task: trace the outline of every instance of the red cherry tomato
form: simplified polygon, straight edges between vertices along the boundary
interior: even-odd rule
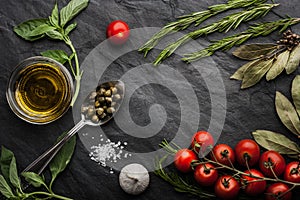
[[[191,165],[192,161],[196,160],[198,159],[196,153],[195,155],[194,151],[187,149],[181,149],[175,154],[174,163],[176,168],[180,171],[184,173],[186,173],[192,171]]]
[[[300,183],[300,163],[296,161],[294,161],[287,164],[284,174],[284,180],[291,182],[298,183]]]
[[[199,131],[193,135],[191,143],[192,149],[194,149],[198,154],[200,149],[202,150],[200,152],[205,156],[207,148],[214,145],[214,140],[211,134],[205,131]]]
[[[248,166],[251,167],[255,165],[259,160],[260,154],[260,149],[258,145],[254,140],[248,139],[243,139],[245,140],[241,140],[235,147],[235,151],[236,157],[237,162],[242,166],[247,166],[246,162],[247,164],[248,162]]]
[[[235,160],[235,155],[234,151],[231,147],[226,144],[219,144],[215,146],[214,146],[212,151],[210,155],[211,155],[211,159],[215,161],[228,166],[233,166],[230,164],[234,164]]]
[[[214,165],[209,163],[205,163],[207,164],[201,164],[196,167],[194,171],[194,179],[200,184],[198,185],[205,186],[211,186],[214,184],[218,177],[218,171],[216,170]]]
[[[106,31],[107,37],[113,44],[115,44],[119,45],[124,43],[127,41],[130,34],[129,26],[125,22],[120,20],[116,20],[116,21],[111,22],[108,26]]]
[[[231,176],[229,175],[223,175],[216,181],[214,189],[216,196],[220,198],[221,199],[226,199],[230,200],[235,199],[238,195],[240,187],[238,181]]]
[[[292,199],[292,194],[290,190],[289,192],[289,188],[286,184],[279,182],[273,184],[268,187],[265,193],[265,200],[279,200],[277,199],[284,200],[288,200]]]
[[[266,181],[259,178],[253,178],[256,177],[264,177],[262,173],[259,171],[255,169],[249,169],[251,170],[246,170],[245,173],[250,175],[242,175],[241,178],[242,178],[241,180],[243,187],[245,193],[250,196],[256,196],[263,193],[265,191],[266,187]]]
[[[274,172],[277,177],[281,175],[284,172],[286,165],[285,159],[277,152],[272,150],[268,151],[267,151],[262,154],[260,159],[259,162],[259,167],[265,176],[272,177],[273,179],[274,175],[273,173]],[[272,169],[271,171],[271,167]]]

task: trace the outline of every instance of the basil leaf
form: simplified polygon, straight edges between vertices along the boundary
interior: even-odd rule
[[[270,131],[264,130],[257,130],[251,134],[254,136],[255,141],[263,147],[269,150],[274,150],[281,154],[290,154],[290,155],[294,154],[298,155],[300,153],[300,149],[298,145],[294,142],[289,139],[285,136],[281,134]]]
[[[48,50],[40,53],[42,54],[40,55],[51,58],[61,63],[62,64],[63,64],[69,60],[69,58],[66,52],[62,50]]]
[[[244,74],[244,73],[248,67],[253,66],[251,65],[255,65],[261,61],[258,59],[253,61],[252,61],[245,64],[236,71],[230,78],[233,79],[239,80],[243,80]]]
[[[62,34],[56,30],[51,30],[47,32],[46,31],[46,35],[52,39],[63,40],[64,40],[64,38]]]
[[[14,156],[13,152],[9,150],[3,146],[2,147],[0,162],[1,170],[2,174],[7,181],[9,181],[9,170],[11,162]]]
[[[15,198],[15,196],[12,191],[12,190],[8,184],[5,179],[1,174],[0,176],[0,191],[2,194],[3,195],[7,198],[9,199],[11,198]]]
[[[279,117],[284,125],[292,132],[297,135],[299,135],[300,133],[300,122],[299,118],[295,109],[289,100],[283,95],[279,92],[277,90],[276,94],[275,101],[276,110]]]
[[[260,62],[258,62],[252,65],[245,70],[241,88],[244,89],[252,86],[259,82],[261,79],[271,67],[273,62],[273,59],[268,59],[270,60],[260,60]]]
[[[68,26],[67,27],[65,30],[65,35],[67,35],[73,30],[76,28],[77,24],[75,21],[74,23],[73,23]]]
[[[300,61],[300,44],[298,44],[292,51],[290,54],[290,56],[287,64],[285,68],[286,69],[286,73],[289,74],[296,70],[299,65]]]
[[[46,187],[47,187],[47,186],[43,178],[44,177],[42,177],[39,175],[33,172],[22,172],[21,174],[29,184],[33,185],[35,187],[40,187],[42,185]]]
[[[59,27],[59,15],[57,2],[56,2],[51,14],[51,17],[50,15],[49,20],[52,25],[56,27]]]
[[[260,58],[260,57],[269,53],[277,48],[277,45],[273,44],[261,44],[257,43],[259,44],[253,44],[243,45],[235,50],[232,54],[237,57],[241,59],[248,60],[254,60]]]
[[[52,182],[53,182],[59,173],[61,173],[66,167],[70,161],[72,157],[75,148],[76,142],[76,136],[73,136],[62,148],[50,163],[50,169],[52,177],[51,183]],[[66,133],[63,133],[58,139],[58,140],[62,138]]]
[[[88,6],[88,0],[71,0],[66,6],[61,9],[60,14],[60,23],[61,27],[63,27],[78,14],[85,8]]]
[[[33,41],[41,38],[44,37],[44,34],[38,35],[33,36],[32,32],[40,26],[44,25],[49,23],[48,19],[32,19],[34,20],[29,20],[22,23],[14,27],[14,32],[18,35],[26,40]]]
[[[18,178],[18,173],[16,164],[16,160],[15,157],[13,157],[10,164],[9,173],[9,177],[10,181],[14,187],[19,188],[21,188],[20,181],[19,176]]]
[[[290,52],[291,51],[287,50],[278,55],[277,59],[273,64],[271,68],[266,75],[266,79],[267,81],[275,79],[280,73],[284,70],[289,58]]]
[[[291,91],[294,105],[295,105],[298,115],[300,116],[300,75],[297,75],[294,79],[292,83],[292,87]]]

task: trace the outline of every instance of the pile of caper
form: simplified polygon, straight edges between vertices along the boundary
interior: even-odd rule
[[[89,119],[95,123],[98,123],[99,121],[103,121],[107,119],[112,117],[113,114],[119,106],[119,101],[121,100],[122,96],[121,96],[123,91],[116,85],[110,84],[106,84],[108,85],[102,85],[97,87],[96,90],[89,95],[89,104],[87,105],[82,106],[81,110],[82,114],[84,114],[87,120],[88,119]]]

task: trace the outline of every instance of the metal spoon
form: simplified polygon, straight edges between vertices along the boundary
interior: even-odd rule
[[[125,86],[122,81],[109,81],[111,82],[106,82],[99,85],[96,90],[91,92],[86,98],[83,103],[81,107],[81,120],[60,140],[41,155],[24,169],[23,172],[34,172],[38,174],[41,174],[45,168],[59,151],[63,146],[74,134],[79,130],[86,125],[95,126],[99,126],[104,124],[108,122],[114,115],[118,110],[124,98]]]

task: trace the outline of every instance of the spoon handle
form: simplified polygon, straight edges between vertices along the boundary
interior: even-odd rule
[[[46,167],[59,151],[63,146],[66,142],[68,142],[70,138],[75,135],[75,133],[83,127],[86,123],[84,119],[83,119],[77,123],[64,137],[47,150],[42,154],[35,160],[24,169],[23,172],[34,172],[38,174],[41,174]]]

